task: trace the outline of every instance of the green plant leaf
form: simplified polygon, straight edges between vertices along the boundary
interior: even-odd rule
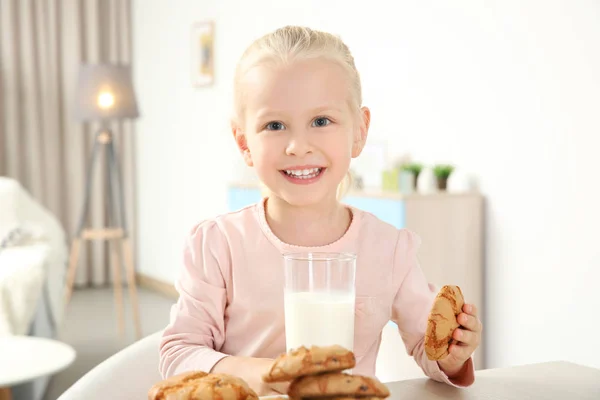
[[[421,171],[423,169],[423,165],[419,163],[407,163],[409,164],[404,164],[401,166],[401,170],[406,171],[412,172],[414,175],[418,175]]]
[[[433,170],[434,174],[437,178],[447,179],[453,171],[454,170],[454,166],[447,164],[437,164],[439,165],[435,165]]]

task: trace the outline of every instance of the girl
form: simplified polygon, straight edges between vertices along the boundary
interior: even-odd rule
[[[184,254],[184,267],[175,285],[181,297],[172,309],[170,323],[164,332],[160,347],[160,370],[164,377],[195,369],[227,373],[241,377],[260,395],[285,393],[286,387],[262,384],[261,377],[269,368],[274,357],[286,351],[283,308],[283,254],[289,252],[349,252],[357,254],[355,334],[356,373],[373,376],[382,330],[390,319],[397,324],[408,352],[430,378],[456,386],[469,386],[475,381],[471,355],[480,342],[481,326],[475,306],[467,304],[457,319],[462,326],[453,333],[458,343],[451,346],[449,356],[438,362],[428,360],[424,352],[424,335],[427,319],[435,294],[426,281],[417,261],[418,236],[406,230],[398,230],[370,214],[341,204],[337,191],[347,177],[351,159],[359,156],[365,144],[370,122],[370,110],[361,106],[361,85],[351,52],[340,39],[330,34],[299,27],[284,27],[257,40],[244,53],[237,68],[234,81],[235,111],[232,128],[235,141],[246,163],[253,168],[270,193],[259,203],[199,224],[190,232]]]

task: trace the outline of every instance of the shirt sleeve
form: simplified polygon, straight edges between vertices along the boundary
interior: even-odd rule
[[[392,319],[397,325],[408,354],[412,356],[423,371],[431,379],[458,387],[470,386],[474,381],[474,369],[472,358],[468,360],[460,375],[456,378],[450,379],[439,367],[438,363],[428,359],[424,349],[424,339],[428,316],[434,301],[437,291],[434,285],[428,283],[418,263],[417,252],[421,242],[417,235],[407,230],[401,230],[399,234],[394,262],[394,280],[399,286],[392,308]]]
[[[226,302],[226,290],[222,270],[229,263],[226,240],[215,222],[203,222],[195,227],[186,240],[183,256],[183,266],[175,283],[175,287],[179,294],[179,299],[171,308],[170,321],[163,333],[159,350],[160,359],[159,364],[160,373],[165,378],[192,370],[210,371],[216,363],[227,355],[218,351],[223,346],[225,328],[224,317]]]

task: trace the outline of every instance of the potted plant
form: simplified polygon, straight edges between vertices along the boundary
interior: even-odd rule
[[[413,184],[413,188],[416,188],[417,180],[420,173],[423,168],[423,165],[418,163],[407,163],[400,166],[401,171],[403,171],[411,173],[414,177]]]
[[[434,166],[433,172],[437,180],[438,189],[442,190],[446,190],[448,178],[454,169],[453,165],[443,164],[439,164]]]

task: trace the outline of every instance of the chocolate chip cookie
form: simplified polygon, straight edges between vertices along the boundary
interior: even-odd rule
[[[283,354],[276,358],[270,371],[262,377],[265,382],[275,382],[290,381],[296,378],[309,375],[313,375],[328,372],[337,372],[353,368],[356,362],[354,354],[350,351],[339,345],[320,347],[314,346],[310,348],[302,347]]]
[[[199,371],[185,373],[171,377],[156,384],[148,391],[148,400],[257,400],[258,396],[242,379],[226,374],[209,374]]]
[[[390,395],[388,388],[378,380],[374,378],[358,375],[352,375],[344,373],[328,373],[319,375],[305,376],[294,380],[289,387],[288,394],[291,398],[297,399],[302,398],[322,398],[341,397],[346,398],[367,397],[384,398]]]
[[[461,290],[458,286],[447,285],[442,287],[436,297],[428,318],[428,322],[425,335],[425,349],[428,359],[433,360],[441,360],[447,356],[450,344],[454,343],[452,336],[453,332],[459,325],[457,317],[462,311],[464,300]]]
[[[311,398],[311,400],[381,400],[383,399],[379,397],[365,396],[349,397],[341,396],[343,397],[336,396],[332,396],[334,397],[319,397]],[[287,399],[280,399],[283,400],[289,400],[289,398],[285,398]],[[276,399],[268,399],[271,400],[278,400]]]

